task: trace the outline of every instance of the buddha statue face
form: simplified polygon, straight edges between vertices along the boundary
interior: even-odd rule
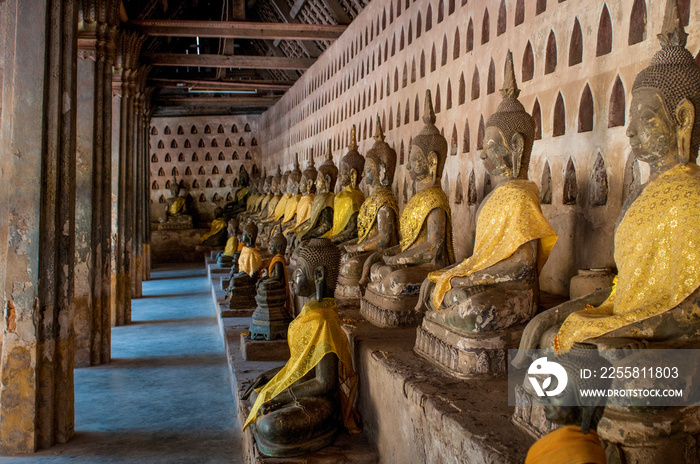
[[[406,167],[412,180],[421,183],[435,182],[436,178],[438,157],[436,152],[431,152],[426,155],[421,147],[416,144],[412,144],[411,149]]]
[[[306,297],[315,296],[319,300],[325,297],[332,297],[337,281],[340,264],[340,249],[327,239],[312,239],[302,242],[296,249],[298,265],[294,272],[292,281],[297,294]]]
[[[234,218],[234,219],[229,220],[228,225],[228,234],[230,237],[237,236],[239,224],[238,220]]]
[[[273,180],[271,184],[270,192],[274,194],[274,195],[278,195],[280,192],[280,182],[275,180]]]
[[[173,197],[178,197],[181,189],[180,188],[179,184],[175,182],[173,182],[170,187],[170,191]]]
[[[309,183],[309,179],[304,175],[301,179],[299,183],[299,192],[303,195],[305,195],[309,193],[309,189],[313,184],[313,182]]]
[[[258,229],[255,223],[250,220],[244,227],[242,233],[241,240],[247,247],[252,247],[257,239]]]
[[[487,170],[491,177],[504,178],[515,178],[520,169],[519,164],[522,156],[524,145],[524,139],[521,134],[516,132],[511,138],[510,143],[506,143],[505,137],[502,131],[496,126],[488,126],[485,131],[484,138],[484,150],[481,157]]]
[[[379,180],[379,176],[378,167],[376,163],[373,159],[368,157],[365,163],[365,173],[364,177],[366,185],[370,186],[374,186]]]
[[[326,193],[330,191],[331,180],[329,175],[323,175],[321,172],[317,177],[315,185],[316,187],[316,193],[321,194]]]
[[[285,237],[280,233],[276,233],[272,238],[269,246],[269,250],[272,255],[276,255],[284,253],[287,247],[287,241]]]

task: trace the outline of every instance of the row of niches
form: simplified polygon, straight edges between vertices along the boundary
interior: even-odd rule
[[[246,151],[242,156],[238,151],[234,151],[230,156],[230,160],[253,160],[250,151]],[[182,152],[177,155],[177,162],[187,162],[187,156]],[[195,152],[189,157],[189,162],[195,162],[199,161],[199,154]],[[214,161],[213,155],[209,152],[204,153],[204,161]],[[173,158],[171,157],[170,153],[166,153],[163,157],[163,162],[167,163],[172,162]],[[217,156],[217,161],[224,161],[228,159],[224,152],[220,152]],[[151,157],[151,163],[159,163],[159,156],[154,152]]]
[[[233,201],[233,195],[229,192],[225,197],[217,192],[208,200],[206,193],[199,193],[198,197],[196,193],[193,197],[193,195],[189,193],[185,196],[187,203],[194,202],[196,196],[199,203],[205,203],[209,201],[213,202],[214,204],[219,205],[224,202],[228,202]],[[158,204],[166,204],[167,202],[165,195],[160,195],[158,199]],[[152,198],[150,203],[154,203],[153,198]]]
[[[235,146],[243,147],[247,146],[244,137],[240,137]],[[223,143],[223,147],[233,147],[234,143],[228,138],[226,138]],[[212,138],[208,145],[211,147],[218,147],[219,143],[216,138]],[[157,143],[157,149],[166,149],[166,144],[163,140],[159,140]],[[185,139],[182,143],[184,148],[192,148],[192,145],[189,139]],[[201,137],[197,143],[197,147],[202,148],[207,147],[207,145]],[[172,139],[169,145],[172,148],[179,148],[179,145],[176,139]],[[253,136],[250,140],[250,146],[257,146],[259,141]]]
[[[181,125],[176,128],[176,134],[181,135],[185,135],[185,129]],[[222,134],[226,133],[224,126],[220,123],[215,133]],[[198,134],[199,130],[196,125],[192,125],[189,131],[189,134]],[[203,129],[203,134],[209,134],[213,133],[209,125],[205,125]],[[238,133],[239,131],[237,124],[233,124],[230,129],[230,133]],[[152,126],[150,132],[151,135],[159,135],[158,127]],[[166,125],[163,129],[163,134],[168,135],[172,134],[170,127]],[[251,132],[251,128],[250,124],[246,123],[243,129],[243,132]]]
[[[157,177],[164,177],[167,175],[174,177],[180,177],[181,173],[177,166],[176,166],[171,169],[167,174],[165,168],[161,167],[157,172]],[[200,166],[197,171],[197,175],[201,176],[209,174],[216,175],[220,174],[219,166],[214,165],[207,173],[207,170],[204,166]],[[190,176],[195,175],[193,169],[189,166],[185,166],[183,172],[184,176]],[[233,169],[231,165],[227,165],[224,169],[226,174],[233,174],[238,172]],[[155,177],[155,175],[152,171],[150,176]]]
[[[224,188],[228,186],[225,178],[222,178],[217,181],[207,178],[206,180],[202,179],[194,179],[189,185],[183,179],[177,182],[181,189],[193,189],[193,190],[205,188],[205,189],[220,188]],[[151,184],[151,190],[155,191],[163,189],[169,190],[176,180],[166,180],[162,187],[158,180],[154,180]],[[236,188],[240,187],[238,178],[236,176],[230,184],[231,188]]]
[[[298,123],[341,95],[396,54],[397,36],[399,52],[413,42],[413,21],[409,21],[408,26],[395,27],[390,44],[388,36],[384,42],[384,46],[372,47],[372,53],[359,60],[355,69],[347,70],[343,69],[362,49],[363,39],[362,32],[346,49],[344,53],[336,53],[337,59],[319,72],[306,89],[293,98],[291,106],[303,105],[293,118],[292,124]],[[584,44],[582,30],[597,30],[594,57],[604,56],[612,52],[613,40],[614,28],[607,2],[602,2],[596,8],[599,12],[597,24],[582,24],[578,17],[573,18],[570,32],[559,31],[559,37],[567,36],[569,44],[568,51],[568,66],[575,66],[584,62]],[[557,38],[557,34],[552,28],[544,41],[534,41],[542,49],[533,54],[532,40],[524,41],[521,81],[526,82],[533,78],[535,70],[535,56],[545,56],[545,62],[542,72],[547,75],[556,71],[558,62],[563,61],[558,55]],[[460,34],[459,26],[443,35],[440,57],[441,67],[448,63],[448,55],[455,59],[474,50],[474,21],[470,14],[464,38]],[[630,46],[647,40],[647,9],[645,0],[634,0],[629,11],[621,11],[621,5],[615,5],[614,18],[628,18],[627,42]],[[511,17],[506,2],[502,0],[499,9],[496,34],[500,36],[506,32],[507,18]],[[491,28],[489,11],[487,6],[482,13],[480,40],[482,45],[489,42]],[[339,69],[343,68],[342,78],[324,92],[308,100],[309,95],[331,78]],[[525,0],[517,0],[513,16],[515,28],[524,22]],[[689,24],[690,0],[679,0],[679,7],[684,24]],[[415,16],[416,39],[420,37],[423,25],[420,9]],[[430,72],[437,70],[436,44],[433,44],[430,56]],[[432,5],[428,3],[424,30],[429,31],[432,27]],[[420,67],[421,77],[425,77],[425,50],[421,47]],[[370,25],[370,35],[365,30],[365,46],[375,39]],[[438,22],[442,22],[443,0],[439,0],[438,9]],[[382,84],[390,95],[389,75],[389,71]],[[376,29],[379,36],[379,16],[376,22]],[[454,12],[452,0],[448,14]],[[415,71],[416,56],[411,65]],[[395,66],[394,75],[398,75],[399,68]],[[408,66],[408,59],[403,66],[405,70]],[[395,82],[394,91],[399,89]],[[536,14],[546,11],[546,7]],[[621,27],[622,23],[614,26]]]

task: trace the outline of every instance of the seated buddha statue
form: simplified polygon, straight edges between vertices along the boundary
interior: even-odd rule
[[[188,227],[192,227],[193,220],[192,215],[188,213],[186,197],[187,192],[185,188],[179,185],[177,181],[173,181],[170,187],[171,198],[167,199],[164,217],[158,221],[167,225],[184,228]]]
[[[235,218],[233,218],[228,221],[227,235],[228,233],[228,239],[226,243],[224,251],[217,253],[217,264],[221,267],[231,267],[233,263],[238,247],[239,221]]]
[[[244,165],[240,165],[238,178],[239,182],[239,187],[233,194],[233,201],[227,203],[224,207],[224,218],[229,219],[235,217],[246,210],[248,198],[251,196],[251,190],[249,186],[250,182],[250,177]]]
[[[427,89],[423,120],[425,125],[419,134],[414,137],[406,167],[411,177],[416,183],[416,193],[410,198],[399,219],[400,235],[400,245],[373,254],[371,258],[371,281],[367,286],[364,297],[361,301],[361,314],[377,326],[402,326],[416,324],[417,318],[414,310],[421,284],[429,272],[442,268],[454,262],[452,238],[451,213],[448,199],[440,184],[441,177],[447,154],[447,142],[435,125],[435,120],[430,93]]]
[[[360,208],[357,221],[358,237],[343,243],[340,248],[344,250],[341,259],[341,267],[335,294],[336,298],[358,298],[362,296],[361,287],[364,287],[369,279],[369,266],[363,271],[363,265],[372,253],[395,246],[398,242],[397,224],[398,220],[398,203],[391,189],[396,165],[396,152],[385,142],[380,119],[377,116],[375,142],[366,155],[364,180],[371,193]]]
[[[285,187],[287,199],[286,201],[283,215],[277,219],[269,233],[269,241],[277,232],[281,233],[289,227],[293,227],[295,222],[296,215],[299,202],[302,196],[300,193],[300,183],[302,179],[302,173],[299,167],[298,157],[295,157],[294,168],[289,174]]]
[[[317,171],[314,165],[313,157],[310,157],[309,163],[307,167],[303,172],[298,186],[300,197],[298,201],[293,224],[289,220],[290,224],[283,232],[288,241],[287,254],[285,255],[290,256],[296,244],[296,235],[293,231],[309,220],[312,206],[315,196],[315,184],[317,177]]]
[[[227,223],[223,216],[223,209],[220,207],[215,207],[214,214],[215,217],[211,224],[210,230],[201,237],[201,245],[213,247],[224,247],[228,239],[227,232]]]
[[[305,239],[322,237],[326,237],[330,234],[333,224],[334,189],[338,173],[338,168],[333,164],[332,154],[329,149],[325,160],[319,167],[315,185],[316,187],[316,193],[311,208],[309,219],[294,229],[297,242]]]
[[[226,290],[226,298],[230,303],[229,305],[231,309],[244,310],[254,309],[256,307],[255,296],[256,292],[255,287],[259,277],[259,272],[263,264],[262,257],[259,250],[254,246],[258,233],[257,225],[254,222],[250,221],[243,227],[241,239],[243,246],[240,251],[237,266],[233,267],[229,276],[229,286]]]
[[[257,222],[265,218],[268,212],[268,207],[269,203],[275,194],[271,191],[273,176],[264,176],[262,180],[261,195],[256,206],[254,212],[246,218]]]
[[[483,160],[494,187],[477,209],[476,237],[473,254],[461,263],[429,274],[421,289],[421,295],[416,310],[428,309],[418,333],[415,350],[457,376],[504,373],[507,349],[516,347],[523,325],[536,313],[539,300],[539,273],[558,237],[541,212],[538,187],[527,178],[530,157],[535,136],[535,122],[518,100],[519,90],[516,84],[511,52],[507,56],[502,101],[485,126]]]
[[[335,301],[331,296],[336,283],[340,252],[328,239],[311,239],[303,241],[297,248],[298,266],[294,272],[293,279],[296,293],[311,299],[289,326],[287,337],[291,355],[286,365],[260,375],[242,394],[243,401],[250,397],[253,404],[243,428],[251,427],[257,447],[265,455],[276,457],[300,456],[332,444],[342,425],[352,432],[358,432],[353,404],[357,388],[357,374],[353,371],[351,354],[347,337],[341,327]]]
[[[357,238],[357,219],[360,207],[365,199],[364,194],[356,187],[361,182],[365,161],[357,150],[356,133],[354,124],[351,131],[351,140],[348,151],[340,161],[340,173],[339,177],[341,190],[334,198],[334,210],[333,225],[329,238],[333,243],[338,244]],[[332,141],[328,140],[329,150]]]
[[[279,225],[279,221],[283,218],[288,201],[293,197],[287,190],[288,181],[291,171],[285,171],[281,178],[278,188],[280,197],[275,206],[271,216],[269,216],[260,223],[260,235],[259,233],[261,248],[266,248],[273,229]]]

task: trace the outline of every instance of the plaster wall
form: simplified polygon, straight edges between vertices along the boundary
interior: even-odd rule
[[[249,175],[260,166],[261,157],[260,134],[258,130],[258,116],[254,115],[229,116],[162,118],[152,118],[150,133],[150,177],[151,221],[156,222],[165,215],[166,202],[171,195],[169,188],[171,182],[182,182],[192,198],[187,204],[195,207],[195,219],[204,224],[214,218],[214,209],[233,199],[232,194],[237,188],[238,173],[241,165],[245,165]]]
[[[542,204],[543,212],[561,238],[541,276],[542,290],[568,295],[568,282],[579,268],[613,267],[613,235],[615,223],[631,183],[643,181],[648,168],[633,164],[624,128],[635,75],[646,66],[659,47],[656,35],[662,27],[664,2],[641,2],[647,11],[633,10],[634,0],[553,1],[495,0],[373,0],[336,40],[275,106],[260,117],[262,164],[269,171],[278,164],[290,165],[297,151],[303,166],[310,156],[321,157],[330,138],[336,165],[346,150],[352,124],[357,126],[361,154],[371,148],[374,122],[380,116],[387,141],[396,148],[399,159],[393,188],[402,207],[413,190],[404,168],[412,138],[422,129],[424,90],[431,90],[438,122],[450,148],[442,180],[451,200],[454,230],[462,231],[454,241],[458,260],[472,252],[476,210],[488,190],[488,179],[480,159],[482,126],[499,104],[506,53],[512,50],[522,105],[537,117],[542,139],[536,140],[529,169],[530,178],[542,188],[548,165],[551,178],[551,204]],[[688,49],[695,55],[700,48],[700,10],[689,0],[680,0],[681,9],[689,14]],[[604,204],[593,206],[593,194],[608,182]],[[580,47],[576,47],[576,24],[580,25]],[[581,48],[580,63],[569,58]],[[555,111],[557,99],[562,99],[563,111]],[[562,122],[565,133],[554,135]],[[532,67],[527,63],[531,47]],[[610,52],[602,52],[609,42]],[[641,42],[633,37],[639,31]]]

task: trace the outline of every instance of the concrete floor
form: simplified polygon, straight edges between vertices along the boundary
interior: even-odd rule
[[[68,443],[26,457],[0,458],[1,463],[242,463],[240,441],[223,343],[220,337],[204,266],[165,268],[153,271],[152,280],[143,283],[143,297],[132,302],[132,324],[112,329],[112,363],[103,366],[75,370],[75,437]]]

